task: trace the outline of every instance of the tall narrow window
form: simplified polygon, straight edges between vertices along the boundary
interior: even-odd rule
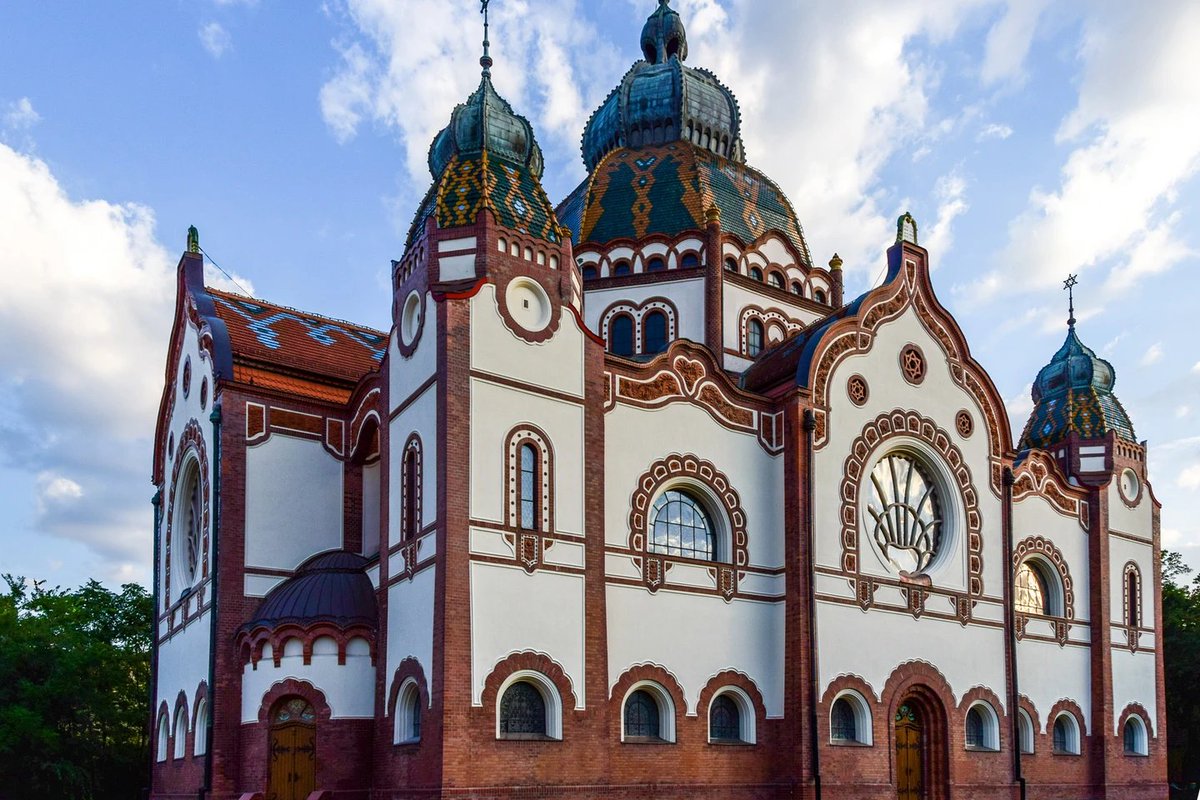
[[[418,521],[417,516],[417,451],[411,444],[406,450],[403,463],[404,496],[403,501],[403,527],[402,538],[406,540],[414,538],[417,534]]]
[[[652,311],[643,319],[643,352],[647,354],[657,354],[666,350],[668,342],[668,321],[665,313],[658,311]]]
[[[520,528],[532,531],[538,527],[538,509],[539,501],[537,487],[538,458],[536,450],[532,444],[526,443],[520,448],[520,493],[519,502]]]
[[[1126,575],[1127,589],[1127,623],[1130,628],[1137,628],[1141,625],[1140,602],[1140,577],[1135,568],[1128,568]]]
[[[611,321],[609,329],[609,349],[613,354],[628,357],[634,355],[634,325],[633,320],[630,316],[622,314]]]
[[[976,748],[981,749],[986,746],[984,722],[982,714],[978,708],[973,707],[968,711],[966,719],[965,741],[967,748]]]
[[[170,730],[168,717],[164,712],[160,717],[157,734],[156,759],[159,763],[167,760],[169,752],[169,736]]]
[[[751,357],[756,357],[763,351],[765,336],[764,327],[761,321],[757,320],[749,320],[747,327],[747,354]]]
[[[198,704],[193,726],[193,735],[194,739],[193,748],[193,754],[197,756],[206,754],[207,738],[207,729],[208,725],[207,716],[207,706],[205,700],[201,700]]]

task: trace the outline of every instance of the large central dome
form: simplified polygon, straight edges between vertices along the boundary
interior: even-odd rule
[[[641,46],[644,58],[633,66],[588,122],[583,136],[582,155],[589,172],[609,153],[618,148],[657,145],[683,140],[740,163],[745,161],[740,132],[740,116],[736,98],[710,71],[684,66],[688,51],[685,29],[679,15],[669,7],[668,0],[659,0],[659,7],[648,19],[642,33]]]

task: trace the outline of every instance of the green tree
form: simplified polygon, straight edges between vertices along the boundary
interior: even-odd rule
[[[1184,564],[1180,553],[1164,551],[1162,560],[1163,582],[1163,638],[1170,781],[1175,784],[1187,784],[1200,781],[1200,693],[1196,687],[1200,686],[1200,575],[1188,584],[1187,577],[1191,570]]]
[[[128,583],[116,594],[93,580],[75,590],[47,589],[41,584],[4,574],[5,589],[0,590],[0,799],[17,800],[28,798],[69,798],[81,800],[136,799],[148,778],[147,708],[153,603],[144,587]]]

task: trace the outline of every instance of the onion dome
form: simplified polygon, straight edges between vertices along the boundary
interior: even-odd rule
[[[243,626],[243,630],[265,627],[272,629],[288,623],[304,626],[320,621],[331,623],[343,628],[360,625],[376,628],[379,618],[374,586],[364,570],[369,560],[360,555],[344,551],[332,551],[315,556],[304,563],[293,576],[277,586],[266,595],[250,622]]]
[[[583,136],[582,153],[587,170],[592,171],[607,154],[620,147],[638,147],[684,140],[740,163],[745,161],[740,132],[740,114],[736,98],[710,71],[683,66],[687,56],[686,33],[681,19],[665,0],[659,0],[659,7],[648,19],[642,33],[641,46],[644,58],[633,66],[588,122]]]
[[[428,218],[434,217],[440,229],[474,225],[481,210],[491,209],[500,225],[552,243],[559,242],[559,225],[552,206],[540,182],[544,169],[543,153],[535,138],[532,125],[495,91],[490,78],[491,59],[486,55],[481,61],[485,68],[480,85],[468,99],[453,110],[449,124],[433,139],[428,157],[433,183],[419,209],[409,232],[406,248],[420,235]]]
[[[1083,439],[1100,439],[1112,431],[1120,439],[1136,443],[1133,426],[1125,410],[1113,392],[1116,376],[1112,365],[1083,344],[1076,333],[1073,315],[1065,342],[1048,364],[1039,373],[1033,385],[1032,396],[1034,408],[1021,439],[1020,449],[1045,448],[1064,440],[1073,432]]]

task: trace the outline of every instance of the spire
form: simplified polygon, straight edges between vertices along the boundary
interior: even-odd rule
[[[1075,317],[1073,299],[1073,289],[1078,283],[1078,276],[1072,273],[1064,282],[1064,289],[1068,291],[1069,295],[1069,313],[1068,326],[1072,331],[1077,321]]]
[[[483,15],[484,23],[483,53],[480,59],[480,64],[482,68],[482,75],[486,78],[490,78],[491,68],[494,62],[490,55],[489,24],[488,8],[490,0],[481,0],[481,14]]]

